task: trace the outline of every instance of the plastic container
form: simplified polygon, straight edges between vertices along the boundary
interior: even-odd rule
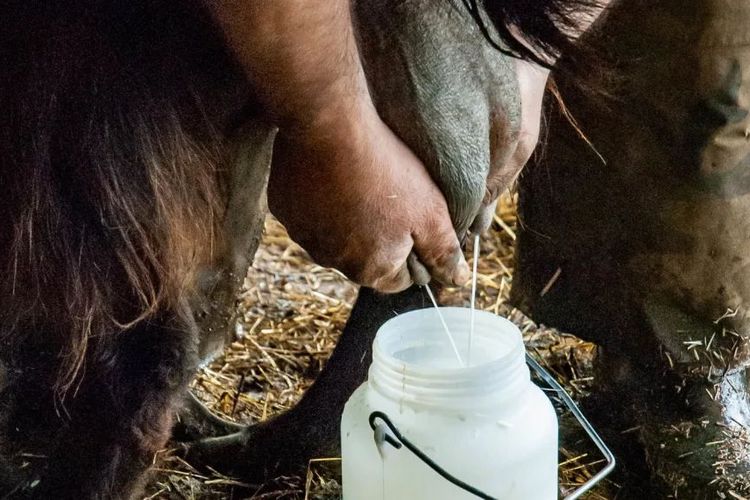
[[[446,480],[405,447],[398,449],[386,442],[377,443],[369,419],[373,411],[383,412],[409,441],[449,474],[495,498],[526,500],[555,500],[558,494],[557,475],[558,441],[557,417],[549,399],[531,382],[520,331],[508,320],[486,312],[476,311],[470,366],[462,366],[457,360],[435,310],[431,308],[410,312],[389,320],[378,331],[373,347],[373,360],[368,379],[350,398],[343,413],[341,425],[343,484],[343,500],[444,500],[473,499],[477,497]],[[468,358],[468,337],[470,311],[465,308],[440,308],[464,360]]]

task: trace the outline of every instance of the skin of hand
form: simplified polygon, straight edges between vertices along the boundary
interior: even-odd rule
[[[280,136],[277,140],[273,170],[269,184],[269,202],[273,213],[285,220],[290,233],[295,234],[304,247],[318,250],[313,256],[317,261],[335,266],[357,281],[382,291],[392,292],[406,288],[413,281],[407,259],[412,250],[434,277],[446,283],[464,283],[468,276],[468,271],[442,194],[422,164],[371,109],[365,116],[349,116],[348,130],[315,137],[313,141],[290,134]],[[314,221],[325,221],[324,225],[316,226]]]
[[[269,208],[287,228],[292,238],[302,245],[319,264],[338,268],[357,282],[388,293],[408,288],[413,278],[407,261],[412,253],[434,278],[449,284],[463,284],[470,275],[442,195],[422,164],[379,118],[370,98],[353,33],[349,0],[291,0],[268,2],[257,0],[226,0],[208,2],[232,49],[249,76],[260,97],[279,125],[268,189]]]

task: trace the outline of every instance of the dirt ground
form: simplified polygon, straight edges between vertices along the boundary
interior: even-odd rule
[[[248,424],[265,420],[293,405],[322,369],[346,321],[358,288],[339,273],[313,264],[300,247],[290,241],[280,224],[269,217],[263,241],[245,281],[244,289],[237,301],[237,320],[234,342],[213,362],[201,370],[192,384],[192,391],[215,412],[228,419]],[[594,347],[575,338],[535,324],[507,303],[513,272],[513,250],[516,222],[514,199],[509,195],[502,200],[490,233],[482,238],[479,265],[477,307],[508,317],[521,327],[528,349],[566,388],[576,399],[587,395],[593,381],[591,362]],[[222,475],[201,473],[167,449],[156,460],[154,477],[147,490],[146,499],[334,499],[340,497],[340,461],[338,457],[320,457],[309,464],[305,477],[281,477],[268,484],[253,486]],[[589,478],[604,465],[602,457],[574,430],[561,435],[560,482],[565,492]],[[470,291],[466,289],[447,289],[441,298],[445,304],[468,305]],[[583,498],[592,499],[614,499],[618,486],[609,480]],[[571,417],[561,412],[561,422],[571,425]]]

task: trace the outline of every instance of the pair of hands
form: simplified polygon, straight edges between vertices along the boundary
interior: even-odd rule
[[[309,126],[281,128],[277,137],[268,190],[269,205],[272,213],[285,225],[292,238],[303,246],[319,264],[339,269],[355,282],[389,293],[403,290],[413,283],[423,284],[434,278],[449,285],[463,285],[471,275],[452,224],[445,199],[422,163],[381,120],[371,105],[361,109],[329,109],[324,118]]]
[[[268,191],[271,211],[285,224],[290,233],[320,264],[340,269],[356,282],[387,292],[401,291],[413,282],[426,283],[432,277],[449,284],[464,284],[470,275],[452,224],[445,199],[424,166],[380,119],[372,103],[354,35],[350,0],[288,0],[281,2],[234,0],[204,0],[260,101],[279,127]],[[538,135],[542,96],[548,73],[518,60],[517,72],[521,109],[520,134],[500,133],[492,148],[482,216],[475,219],[472,230],[482,229],[500,188],[513,180],[531,153]],[[581,25],[570,36],[576,37],[586,29],[610,0],[602,0],[588,12],[572,12],[569,21]],[[506,123],[491,128],[507,132]]]
[[[350,0],[291,0],[280,2],[230,0],[205,2],[271,118],[279,124],[268,191],[269,206],[296,241],[320,264],[340,269],[356,282],[386,292],[397,292],[414,282],[425,283],[432,277],[449,284],[463,284],[470,276],[444,199],[423,165],[380,119],[372,103],[354,35]]]

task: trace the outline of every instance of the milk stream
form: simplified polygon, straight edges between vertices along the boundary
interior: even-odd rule
[[[461,366],[466,366],[459,352],[452,334],[446,323],[439,306],[433,293],[428,283],[427,285],[426,283],[425,288],[430,299],[434,307],[436,312],[444,331],[447,336],[456,358]]]
[[[468,367],[472,365],[472,345],[474,332],[475,312],[475,305],[477,281],[477,271],[480,246],[480,238],[478,233],[474,239],[473,252],[472,275],[472,279],[470,303],[470,329],[469,331],[466,362]]]
[[[457,347],[454,337],[444,319],[439,306],[429,284],[425,285],[426,291],[434,307],[446,335],[454,352],[455,358],[458,360],[459,366],[472,366],[472,349],[474,332],[475,314],[475,305],[477,281],[477,270],[480,246],[479,244],[480,240],[479,235],[475,235],[473,249],[472,276],[471,285],[470,308],[469,330],[466,355],[465,361],[462,357]]]

